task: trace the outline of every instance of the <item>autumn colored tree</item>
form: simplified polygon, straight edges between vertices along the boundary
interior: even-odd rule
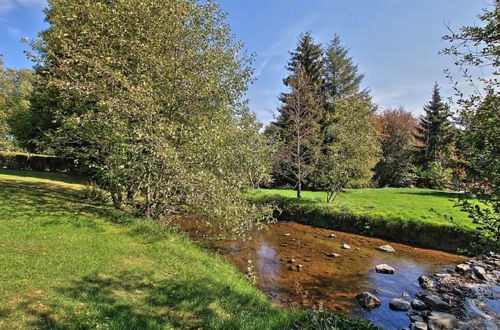
[[[377,135],[380,142],[382,153],[382,157],[375,167],[375,172],[374,179],[380,187],[388,186],[397,187],[404,187],[410,184],[412,177],[412,172],[416,142],[415,137],[418,121],[411,112],[407,111],[402,108],[396,109],[388,109],[379,114],[374,115],[374,119],[377,131]]]

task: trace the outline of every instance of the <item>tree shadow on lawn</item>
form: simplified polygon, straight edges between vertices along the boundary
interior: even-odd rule
[[[304,198],[290,197],[284,196],[277,194],[273,194],[269,195],[264,195],[259,201],[259,202],[266,203],[277,203],[282,205],[289,204],[315,204],[326,203],[326,201],[325,200],[318,197],[314,198]]]
[[[79,191],[71,188],[45,183],[38,183],[10,180],[4,180],[0,179],[0,198],[2,202],[0,205],[0,216],[4,215],[7,219],[12,218],[26,218],[36,220],[42,225],[57,225],[65,223],[69,223],[79,227],[82,226],[93,227],[98,229],[99,225],[98,219],[101,218],[114,223],[127,223],[131,222],[133,217],[125,213],[115,209],[111,205],[95,203],[88,203],[79,196]]]
[[[450,199],[455,200],[466,197],[463,193],[452,192],[438,191],[421,191],[418,190],[414,191],[405,191],[397,192],[397,194],[416,195],[427,196],[442,197]]]
[[[162,329],[167,327],[196,329],[200,327],[226,329],[260,328],[264,325],[270,328],[286,328],[283,313],[255,295],[239,292],[213,277],[194,279],[174,277],[154,283],[151,273],[133,270],[110,275],[96,274],[84,277],[68,286],[55,289],[64,301],[72,304],[70,309],[54,304],[49,304],[42,309],[33,301],[25,301],[17,306],[15,310],[34,316],[30,326],[43,329],[90,329],[98,327],[121,329]],[[8,315],[5,311],[0,314],[0,319]]]

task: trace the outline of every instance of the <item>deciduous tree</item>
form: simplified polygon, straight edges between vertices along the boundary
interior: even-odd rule
[[[297,192],[297,197],[301,198],[302,185],[307,176],[316,169],[319,149],[319,129],[317,117],[320,112],[321,106],[321,96],[306,71],[299,66],[296,70],[295,75],[288,78],[288,84],[290,88],[290,92],[282,94],[281,99],[283,103],[277,123],[281,143],[277,155],[277,160],[279,173],[292,181]]]
[[[270,212],[251,205],[241,198],[239,189],[249,184],[248,165],[253,155],[239,145],[253,130],[242,128],[250,122],[241,116],[244,105],[241,100],[251,76],[250,59],[241,55],[242,45],[234,40],[224,15],[215,3],[183,0],[129,0],[117,1],[95,0],[51,0],[47,12],[48,29],[41,33],[42,41],[35,44],[40,62],[37,72],[39,93],[54,95],[55,106],[50,108],[60,126],[52,130],[52,146],[61,153],[73,155],[92,168],[97,182],[111,192],[115,207],[132,207],[147,218],[187,211],[206,216],[219,224],[242,230],[269,216]]]
[[[381,147],[382,153],[382,157],[375,167],[375,174],[374,178],[378,185],[382,187],[386,186],[401,187],[408,186],[411,181],[414,156],[416,144],[415,137],[418,120],[409,112],[401,108],[398,109],[388,109],[379,114],[374,116],[378,137]]]

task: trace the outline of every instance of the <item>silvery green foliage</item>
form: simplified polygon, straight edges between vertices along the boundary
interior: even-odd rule
[[[238,231],[251,227],[256,220],[269,219],[270,210],[253,207],[240,197],[239,189],[249,185],[249,166],[256,152],[240,147],[252,141],[258,151],[261,146],[257,131],[248,129],[249,123],[241,99],[251,78],[250,58],[241,54],[243,46],[234,40],[223,14],[214,3],[183,0],[132,0],[116,1],[94,0],[51,0],[47,12],[48,29],[41,34],[42,40],[35,45],[39,53],[38,79],[46,90],[56,91],[56,118],[61,124],[52,134],[52,143],[62,152],[72,154],[91,167],[96,181],[110,192],[116,207],[127,206],[148,217],[185,212],[193,212],[215,220],[222,225],[232,225]]]

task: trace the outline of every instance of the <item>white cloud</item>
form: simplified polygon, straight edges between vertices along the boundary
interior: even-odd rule
[[[46,5],[48,1],[44,0],[0,0],[0,13],[4,13],[18,6],[29,7],[33,6],[42,7]]]

